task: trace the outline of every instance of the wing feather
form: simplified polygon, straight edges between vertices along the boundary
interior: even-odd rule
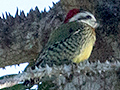
[[[79,24],[81,23],[75,22],[72,22],[68,23],[61,25],[62,26],[58,28],[52,32],[49,39],[47,44],[45,45],[47,46],[55,44],[56,42],[60,42],[63,41],[74,33],[79,29],[81,28],[79,27],[83,27]]]

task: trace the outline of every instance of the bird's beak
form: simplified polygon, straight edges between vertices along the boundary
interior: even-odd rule
[[[94,27],[94,28],[98,28],[100,24],[97,22],[95,22]]]

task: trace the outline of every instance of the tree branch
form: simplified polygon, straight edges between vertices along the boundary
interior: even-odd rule
[[[8,87],[12,86],[16,84],[19,84],[19,82],[25,82],[24,84],[28,85],[29,86],[34,84],[38,84],[42,81],[43,83],[48,82],[52,82],[50,83],[54,85],[53,86],[48,88],[54,89],[58,88],[58,90],[76,90],[80,88],[84,90],[104,90],[104,88],[108,90],[111,90],[111,88],[114,90],[120,88],[115,86],[118,85],[118,81],[119,83],[117,72],[120,67],[120,63],[119,61],[112,63],[111,63],[107,61],[104,63],[100,63],[99,61],[95,63],[90,63],[87,61],[84,62],[79,63],[81,64],[76,65],[72,64],[66,65],[56,66],[50,67],[47,65],[46,64],[46,68],[43,68],[39,67],[39,69],[32,70],[29,68],[28,67],[27,71],[17,75],[9,78],[5,78],[1,80],[0,81],[0,88]],[[26,84],[26,81],[29,81],[29,83],[27,82]]]

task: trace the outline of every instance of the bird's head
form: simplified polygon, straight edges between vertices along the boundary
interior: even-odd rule
[[[97,23],[95,18],[94,15],[89,12],[85,11],[80,12],[80,10],[78,9],[73,9],[69,11],[65,19],[64,23],[76,21],[78,22],[82,22],[87,24],[94,28],[98,27],[99,24]]]

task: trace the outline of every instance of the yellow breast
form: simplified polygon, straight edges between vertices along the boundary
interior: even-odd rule
[[[73,61],[73,62],[78,63],[87,59],[90,57],[91,51],[92,51],[95,40],[90,40],[89,44],[88,42],[87,44],[83,49],[82,47],[81,53],[74,58]]]

